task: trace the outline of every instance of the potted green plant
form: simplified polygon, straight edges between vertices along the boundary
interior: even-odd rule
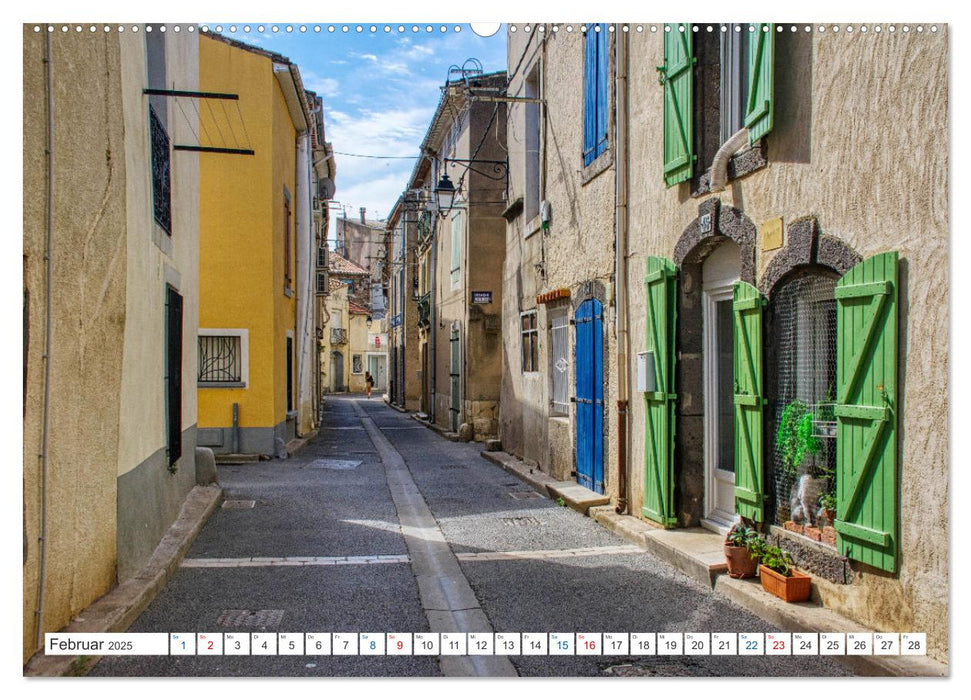
[[[818,455],[822,449],[822,442],[814,433],[814,418],[812,412],[805,402],[797,399],[786,405],[782,412],[776,438],[776,444],[783,462],[784,469],[791,477],[796,478],[798,468],[807,455]]]
[[[729,530],[725,540],[724,549],[729,576],[733,578],[749,578],[754,577],[757,571],[759,553],[761,549],[759,543],[763,541],[758,532],[751,528],[741,524],[737,524]]]
[[[811,592],[811,577],[796,570],[790,553],[777,546],[765,546],[760,557],[759,573],[763,589],[787,602],[799,602],[808,600]]]
[[[836,518],[837,501],[835,493],[829,492],[822,495],[819,499],[819,503],[824,512],[826,518],[829,524],[832,525]]]

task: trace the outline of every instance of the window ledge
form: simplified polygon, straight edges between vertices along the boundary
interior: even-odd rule
[[[537,214],[528,221],[524,223],[522,231],[523,238],[526,239],[530,238],[542,229],[542,225],[541,214]]]
[[[761,139],[754,144],[733,155],[728,164],[728,179],[730,183],[751,173],[764,168],[768,165],[765,143],[764,139]],[[691,180],[692,187],[691,196],[698,197],[710,194],[710,164],[708,164],[706,170]]]
[[[561,424],[567,427],[570,425],[570,418],[568,414],[555,413],[557,414],[550,414],[548,419],[552,422]]]
[[[774,544],[791,552],[798,568],[819,577],[838,584],[850,584],[851,568],[850,561],[833,548],[804,536],[787,530],[780,526],[772,525],[768,529],[769,544]]]
[[[524,207],[524,197],[519,196],[500,214],[506,221],[510,223],[516,219],[523,211]]]
[[[605,151],[588,165],[584,166],[581,173],[581,186],[585,186],[599,175],[608,169],[613,163],[613,151],[609,146]]]
[[[201,389],[218,388],[246,388],[247,384],[244,382],[203,382],[199,381],[197,384],[197,388]]]

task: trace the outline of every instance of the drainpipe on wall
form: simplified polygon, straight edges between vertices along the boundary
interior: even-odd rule
[[[719,149],[713,159],[710,171],[709,191],[713,193],[723,191],[726,186],[728,178],[728,163],[732,155],[748,143],[749,130],[743,127],[729,138]]]
[[[429,288],[429,312],[430,346],[430,373],[429,394],[429,421],[434,424],[436,419],[436,388],[437,366],[437,349],[436,345],[437,337],[437,286],[437,229],[438,223],[434,218],[430,223],[432,240],[430,244],[431,259],[430,264],[431,278]],[[437,211],[431,216],[438,217]]]
[[[44,393],[42,413],[42,433],[40,454],[41,472],[39,556],[38,595],[36,612],[36,648],[43,648],[44,608],[44,595],[46,574],[47,532],[47,469],[50,392],[50,372],[53,301],[52,287],[53,273],[53,231],[54,165],[54,119],[53,114],[54,102],[51,34],[46,32],[44,58],[47,87],[47,141],[46,145],[47,179],[45,270],[46,319],[44,359]]]
[[[628,408],[630,379],[628,322],[629,318],[628,267],[628,154],[627,149],[628,129],[627,34],[622,31],[622,25],[616,25],[615,33],[616,144],[615,213],[616,249],[615,285],[616,289],[618,338],[617,344],[618,390],[617,406],[618,418],[618,501],[615,509],[617,513],[625,513],[628,507],[628,455],[629,451]]]
[[[301,407],[306,397],[310,395],[313,406],[310,377],[307,367],[312,356],[310,342],[316,343],[316,339],[311,337],[310,322],[312,315],[311,305],[314,298],[310,293],[310,282],[315,262],[311,242],[312,200],[310,190],[311,175],[310,142],[310,131],[299,132],[297,139],[297,161],[295,191],[295,198],[298,204],[296,208],[296,262],[297,278],[296,282],[298,363],[297,370],[297,435],[302,437],[301,426],[301,419],[305,419]],[[311,415],[310,421],[311,431],[316,421]]]

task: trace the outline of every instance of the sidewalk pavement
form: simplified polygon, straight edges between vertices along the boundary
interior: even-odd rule
[[[606,528],[648,551],[669,564],[761,618],[787,632],[871,632],[875,631],[825,608],[817,602],[787,603],[764,591],[757,579],[734,579],[728,576],[723,550],[723,539],[721,535],[702,528],[664,529],[629,515],[618,514],[605,495],[598,494],[571,481],[558,481],[506,452],[484,452],[480,455],[529,484],[536,490],[554,500],[562,499],[564,504],[590,517]],[[928,657],[906,656],[848,656],[842,660],[858,675],[929,676],[949,676],[948,666]]]

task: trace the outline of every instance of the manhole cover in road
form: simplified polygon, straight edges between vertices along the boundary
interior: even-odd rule
[[[311,468],[338,470],[350,470],[354,469],[362,463],[361,460],[345,460],[323,459],[319,459],[311,462],[307,465]]]
[[[514,499],[518,500],[522,500],[535,499],[541,498],[540,494],[534,491],[530,491],[526,492],[510,492],[508,495]]]
[[[504,524],[512,526],[533,526],[540,525],[540,521],[538,519],[528,516],[522,516],[520,517],[514,517],[502,518],[500,519]]]
[[[467,469],[469,465],[461,464],[449,464],[447,465],[443,465],[440,467],[444,470]]]
[[[283,610],[224,610],[217,619],[217,624],[224,627],[259,627],[263,628],[278,627],[281,623],[284,612]]]
[[[709,670],[697,664],[680,660],[669,660],[662,657],[658,657],[652,660],[610,665],[601,665],[601,674],[608,676],[623,677],[688,677],[709,676],[713,675]]]
[[[255,500],[242,500],[237,499],[233,500],[224,500],[221,507],[224,509],[250,509],[255,507]]]

